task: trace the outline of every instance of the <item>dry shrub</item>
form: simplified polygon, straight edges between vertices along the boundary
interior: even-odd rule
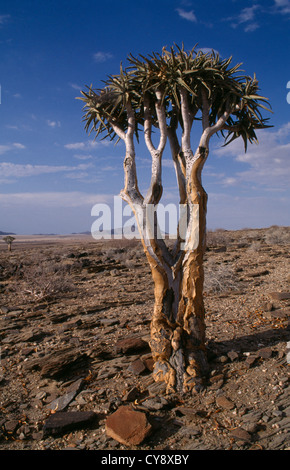
[[[37,301],[50,300],[71,291],[75,289],[74,285],[66,267],[59,266],[52,262],[50,263],[35,264],[24,267],[21,278],[17,283],[17,290],[20,295],[33,301]]]
[[[214,230],[208,230],[206,236],[207,246],[210,247],[227,246],[230,242],[231,241],[228,233],[223,229],[218,229]]]
[[[226,264],[217,264],[212,261],[208,261],[210,262],[205,263],[204,270],[205,281],[204,282],[204,288],[206,292],[211,293],[219,293],[228,292],[234,290],[238,290],[238,280],[236,277],[234,270],[230,265]]]
[[[22,267],[22,265],[6,260],[1,260],[0,267],[0,281],[4,281],[9,279],[16,275],[21,271]]]
[[[262,246],[260,241],[253,241],[250,246],[249,245],[248,251],[253,252],[259,252],[261,250],[261,246]]]
[[[267,245],[286,245],[290,243],[290,227],[286,227],[272,226],[267,231],[264,238]]]

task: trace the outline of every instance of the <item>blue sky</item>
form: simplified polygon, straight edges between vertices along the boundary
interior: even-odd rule
[[[290,91],[290,59],[289,55],[290,0],[239,1],[235,0],[210,1],[154,0],[141,1],[53,0],[42,1],[30,0],[0,0],[0,76],[1,94],[0,117],[0,230],[23,234],[46,233],[67,233],[89,231],[94,220],[90,211],[96,203],[111,203],[123,186],[123,161],[124,149],[122,143],[116,145],[103,141],[95,141],[85,133],[82,118],[82,103],[75,99],[86,85],[102,86],[102,82],[109,74],[118,73],[121,60],[125,64],[129,53],[146,55],[176,43],[190,50],[197,42],[200,48],[217,50],[224,59],[232,55],[234,64],[241,62],[246,73],[252,76],[256,73],[263,96],[268,96],[273,109],[273,114],[267,113],[274,127],[258,133],[260,145],[251,145],[245,155],[241,142],[237,141],[225,148],[221,148],[222,141],[216,138],[211,141],[210,154],[203,172],[203,184],[209,195],[208,212],[208,228],[237,229],[247,227],[257,228],[273,225],[289,225],[290,141],[290,105],[287,101],[287,95]],[[167,145],[163,175],[165,191],[162,201],[166,204],[176,200],[176,182]],[[137,163],[141,191],[146,191],[150,168],[150,157],[142,144],[137,150]]]

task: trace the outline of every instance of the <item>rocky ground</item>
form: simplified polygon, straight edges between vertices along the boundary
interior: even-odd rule
[[[219,231],[208,233],[208,248],[205,258],[206,283],[205,288],[207,343],[211,372],[203,392],[188,396],[167,395],[163,386],[152,380],[152,362],[148,345],[150,321],[154,301],[152,278],[139,241],[96,241],[91,238],[32,242],[14,241],[11,252],[1,243],[0,254],[0,450],[135,450],[290,450],[290,360],[286,350],[290,343],[289,320],[290,314],[289,228],[272,227],[264,230]],[[129,416],[130,424],[136,419],[139,435],[135,440],[125,435],[121,425]]]

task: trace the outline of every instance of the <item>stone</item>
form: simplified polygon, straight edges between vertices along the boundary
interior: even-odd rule
[[[138,359],[134,361],[129,365],[128,370],[134,374],[135,375],[141,375],[146,369],[146,367],[144,363],[141,359]]]
[[[142,405],[146,407],[148,409],[153,411],[157,411],[163,409],[167,407],[169,403],[168,402],[164,397],[152,397],[154,398],[150,398],[142,402]]]
[[[230,410],[234,408],[235,406],[235,404],[229,399],[225,396],[223,395],[216,397],[216,402],[217,406],[221,407],[227,410]]]
[[[81,378],[77,380],[72,382],[68,387],[67,392],[68,393],[72,392],[79,393],[82,389],[85,383],[85,379],[83,378]]]
[[[15,432],[19,425],[19,421],[17,420],[11,420],[6,422],[5,423],[5,430],[6,432],[11,434]]]
[[[269,293],[269,295],[272,299],[277,300],[286,300],[290,299],[290,292],[273,292]]]
[[[152,352],[150,350],[150,352],[143,354],[140,357],[143,362],[148,370],[152,372],[154,368],[154,361],[152,356]],[[150,340],[151,339],[148,339],[148,344]]]
[[[233,361],[239,358],[239,354],[235,351],[229,351],[227,354],[227,355],[231,361]]]
[[[52,401],[47,407],[54,411],[63,411],[71,402],[75,397],[76,396],[76,392],[70,392]]]
[[[43,431],[43,436],[44,438],[50,435],[57,435],[64,434],[71,431],[89,426],[96,421],[97,417],[96,413],[91,411],[73,412],[60,411],[50,415],[44,422]]]
[[[251,440],[251,436],[249,432],[244,429],[240,427],[237,428],[231,431],[230,435],[237,440],[241,441],[245,441],[247,442]]]
[[[246,358],[245,363],[248,368],[251,368],[254,364],[256,361],[258,357],[255,355],[250,355]]]
[[[261,308],[262,308],[264,312],[269,312],[273,310],[273,303],[271,302],[263,302],[261,306]]]
[[[129,354],[134,354],[137,352],[144,351],[149,349],[149,344],[140,337],[129,337],[131,338],[126,338],[117,342],[115,348],[117,353],[121,353],[131,355]]]
[[[267,347],[263,348],[258,351],[258,355],[262,358],[265,359],[269,359],[272,355],[272,349],[270,347]]]
[[[255,271],[247,274],[248,277],[258,277],[266,275],[270,273],[268,270],[264,270],[260,271]]]
[[[106,326],[113,326],[118,324],[121,322],[117,319],[108,318],[107,318],[100,319],[100,325],[105,327]]]
[[[287,319],[290,315],[290,309],[288,308],[286,309],[278,309],[272,312],[271,311],[271,316],[274,318]]]
[[[46,356],[28,361],[25,365],[25,370],[40,370],[41,377],[55,378],[59,378],[71,373],[77,369],[84,370],[88,365],[89,361],[89,357],[86,353],[81,353],[75,348],[67,348],[63,349],[57,350],[56,351]]]
[[[7,314],[9,312],[9,308],[5,306],[1,306],[0,308],[0,312],[4,314]]]
[[[107,435],[117,441],[127,446],[140,445],[152,431],[152,427],[147,418],[146,414],[142,412],[133,410],[130,406],[121,406],[118,410],[108,417],[105,424],[105,427]]]

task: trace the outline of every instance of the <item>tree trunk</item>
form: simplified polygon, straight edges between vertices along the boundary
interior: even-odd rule
[[[168,391],[176,390],[180,392],[186,392],[201,386],[202,379],[207,373],[207,363],[205,347],[205,324],[204,317],[205,313],[202,293],[203,285],[203,271],[200,253],[196,249],[179,268],[174,279],[158,267],[151,264],[151,269],[155,287],[155,302],[153,315],[151,323],[151,348],[154,361],[154,376],[156,381],[165,381],[168,387]]]
[[[208,371],[205,342],[205,311],[203,299],[203,286],[204,280],[203,259],[205,247],[207,195],[201,184],[200,175],[201,167],[208,154],[199,148],[200,156],[193,165],[189,186],[190,192],[189,198],[192,204],[198,205],[198,226],[199,236],[197,246],[193,248],[188,244],[178,261],[172,266],[164,265],[160,267],[145,248],[145,252],[149,261],[155,286],[155,302],[153,315],[151,323],[151,347],[154,363],[154,369],[153,373],[156,381],[166,381],[168,392],[175,391],[182,393],[199,390]],[[197,227],[191,227],[192,233]]]

